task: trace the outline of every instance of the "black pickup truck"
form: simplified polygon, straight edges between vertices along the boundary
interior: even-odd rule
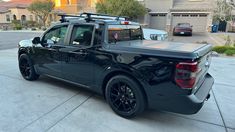
[[[144,39],[141,26],[137,23],[125,20],[125,18],[121,17],[103,15],[99,14],[84,13],[79,16],[75,16],[63,15],[60,23],[53,26],[49,29],[40,37],[36,37],[30,40],[24,40],[19,42],[18,59],[20,72],[25,79],[30,81],[38,79],[40,75],[44,75],[69,82],[86,88],[103,95],[115,113],[126,118],[131,118],[143,112],[146,108],[155,109],[185,114],[193,114],[198,112],[201,108],[205,100],[209,99],[210,95],[209,93],[214,82],[213,78],[208,72],[211,61],[211,45],[205,44],[199,44],[183,43],[152,41]]]

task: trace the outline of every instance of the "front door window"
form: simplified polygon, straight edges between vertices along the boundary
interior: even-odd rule
[[[43,38],[43,44],[50,44],[51,45],[56,44],[63,45],[64,43],[65,37],[68,27],[66,24],[65,26],[52,28],[49,32],[47,32]],[[44,45],[46,46],[48,45]]]

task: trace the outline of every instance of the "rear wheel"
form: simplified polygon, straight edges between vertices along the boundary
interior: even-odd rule
[[[32,81],[33,80],[37,80],[39,77],[38,73],[37,75],[36,73],[31,60],[30,59],[28,55],[24,54],[22,54],[21,56],[20,54],[19,61],[19,67],[21,74],[22,75],[24,79]]]
[[[125,118],[131,118],[141,113],[145,110],[146,104],[145,97],[143,93],[143,91],[136,81],[131,78],[122,75],[118,75],[110,79],[106,87],[106,93],[105,91],[107,101],[114,112],[121,116]]]

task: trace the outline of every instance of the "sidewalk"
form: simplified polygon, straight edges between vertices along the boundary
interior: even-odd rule
[[[220,32],[216,33],[209,33],[210,38],[214,40],[217,44],[218,46],[222,46],[225,45],[227,36],[229,35],[232,43],[234,43],[235,39],[235,33],[227,33],[223,32]]]
[[[214,41],[214,43],[216,46],[223,46],[226,43],[226,40],[221,37],[220,35],[222,35],[222,33],[208,33],[209,34],[208,36],[210,37],[210,39],[212,39]],[[224,34],[224,33],[223,34]]]

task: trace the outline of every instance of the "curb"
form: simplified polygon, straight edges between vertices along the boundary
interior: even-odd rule
[[[43,33],[45,31],[38,31],[24,30],[13,30],[1,31],[0,29],[0,32],[16,32],[17,33],[22,32],[26,32],[39,33]]]

